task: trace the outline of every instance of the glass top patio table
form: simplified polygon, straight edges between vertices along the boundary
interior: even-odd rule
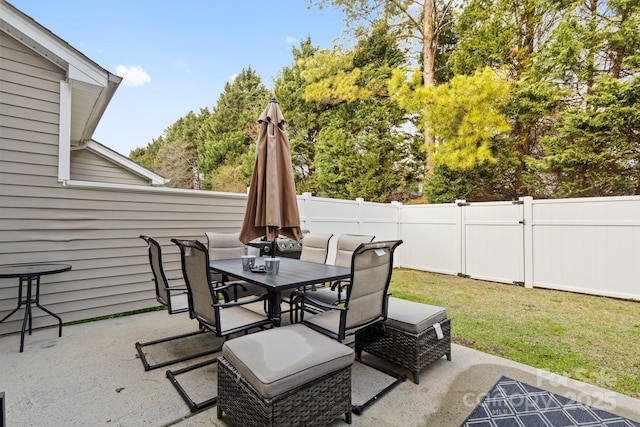
[[[17,307],[0,320],[1,324],[19,310],[21,306],[25,305],[25,312],[22,325],[21,333],[20,352],[23,352],[24,346],[24,338],[27,322],[29,336],[32,332],[32,321],[33,317],[31,308],[33,304],[51,316],[57,319],[59,336],[61,338],[62,325],[62,321],[60,317],[40,304],[40,276],[55,274],[71,270],[71,265],[63,264],[26,264],[4,265],[0,266],[0,278],[19,278],[19,283],[18,300]],[[23,297],[23,287],[26,283],[26,297]],[[35,297],[32,289],[35,284]]]
[[[281,315],[281,293],[285,290],[292,290],[302,286],[340,280],[350,277],[350,268],[336,266],[303,261],[297,259],[280,257],[279,273],[275,275],[242,270],[241,258],[217,260],[210,260],[210,268],[214,271],[234,277],[265,288],[270,294],[270,310],[274,324],[280,327]],[[263,265],[266,257],[257,257],[255,266]]]

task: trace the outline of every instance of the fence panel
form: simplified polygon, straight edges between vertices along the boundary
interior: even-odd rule
[[[454,202],[450,204],[424,205],[414,205],[402,206],[400,213],[400,236],[405,243],[399,248],[398,264],[404,267],[447,274],[456,274],[460,271],[461,265],[460,210]]]
[[[341,200],[317,197],[313,197],[310,193],[304,193],[298,200],[302,228],[319,233],[330,233],[334,235],[330,243],[327,260],[330,264],[335,257],[337,239],[342,234],[370,234],[375,236],[376,240],[390,240],[399,238],[398,222],[399,218],[399,204],[386,204],[367,202],[361,199],[354,200]]]
[[[462,274],[475,278],[499,282],[524,284],[524,255],[523,228],[524,224],[523,205],[518,202],[488,202],[480,203],[464,204],[462,218],[463,230],[462,234],[463,244],[463,269]]]
[[[640,197],[609,197],[607,198],[591,198],[533,201],[532,243],[533,269],[533,286],[622,298],[640,299],[640,282],[637,271],[637,264],[640,257]]]

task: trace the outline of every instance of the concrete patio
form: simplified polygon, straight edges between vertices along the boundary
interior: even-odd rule
[[[195,330],[198,325],[185,314],[170,316],[162,311],[62,327],[62,337],[58,338],[56,328],[36,329],[31,336],[26,335],[24,353],[19,353],[20,334],[0,336],[0,392],[5,392],[6,426],[181,426],[228,425],[216,418],[215,407],[192,415],[166,377],[166,367],[145,372],[134,345],[138,341],[142,342]],[[353,426],[459,426],[489,389],[504,375],[628,418],[640,423],[640,400],[456,345],[452,345],[452,362],[442,358],[422,372],[419,386],[408,380],[358,416],[353,416]],[[353,403],[362,403],[387,381],[377,373],[356,363],[353,372]],[[196,401],[215,396],[216,368],[215,364],[181,380]],[[215,346],[221,342],[207,334],[182,342],[180,350],[167,345],[147,352],[153,363],[162,359],[163,351],[188,350],[190,346]],[[346,425],[343,419],[337,419],[332,425]],[[171,365],[170,370],[183,365]]]

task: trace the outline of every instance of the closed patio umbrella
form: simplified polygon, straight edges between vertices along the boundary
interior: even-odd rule
[[[266,236],[267,241],[275,243],[276,237],[280,235],[296,240],[302,239],[300,222],[289,142],[286,130],[284,117],[276,100],[273,97],[259,118],[260,128],[256,148],[256,159],[249,190],[248,200],[239,238],[245,244],[258,237]],[[275,256],[273,248],[271,256]]]

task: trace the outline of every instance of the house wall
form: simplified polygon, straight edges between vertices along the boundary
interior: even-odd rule
[[[4,34],[0,33],[0,70],[2,74],[0,92],[0,264],[39,262],[72,264],[72,271],[42,278],[41,299],[43,304],[67,322],[157,305],[151,283],[146,247],[139,234],[148,234],[158,239],[164,246],[168,272],[179,270],[178,248],[168,241],[173,237],[196,238],[204,240],[204,231],[234,231],[240,227],[247,195],[206,193],[184,190],[160,189],[151,187],[122,185],[118,188],[64,185],[58,181],[58,122],[60,81],[66,78],[61,70]],[[0,279],[0,319],[16,307],[18,292],[18,279]],[[0,325],[0,334],[20,330],[24,311],[20,311]],[[55,320],[34,308],[33,327],[53,325]],[[77,179],[92,180],[85,169],[84,175],[76,175]],[[80,155],[77,159],[90,160]]]
[[[71,151],[70,160],[71,164],[70,171],[70,176],[71,180],[111,183],[137,185],[147,185],[148,181],[138,175],[128,171],[99,155],[85,148]]]

